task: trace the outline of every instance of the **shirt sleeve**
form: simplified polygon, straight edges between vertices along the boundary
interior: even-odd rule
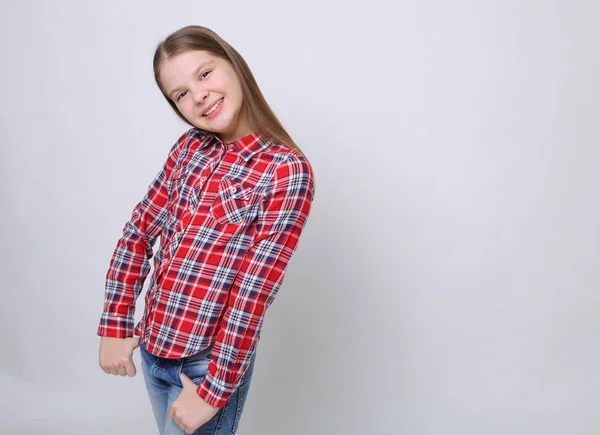
[[[290,155],[288,159],[280,163],[275,173],[269,195],[264,201],[258,218],[256,236],[245,256],[232,286],[226,311],[221,322],[220,327],[212,352],[212,357],[207,374],[196,390],[199,396],[212,406],[223,407],[231,394],[235,391],[249,365],[258,342],[265,312],[273,301],[283,280],[287,264],[297,246],[300,235],[309,215],[314,192],[313,172],[307,160],[300,156]]]
[[[145,196],[134,208],[130,220],[125,223],[122,236],[119,240],[115,249],[106,275],[104,307],[96,335],[120,338],[130,337],[134,335],[134,320],[135,302],[143,287],[144,281],[151,268],[149,260],[153,257],[152,248],[168,217],[166,206],[168,199],[167,181],[174,166],[184,140],[185,134],[170,150],[167,160],[149,187]]]

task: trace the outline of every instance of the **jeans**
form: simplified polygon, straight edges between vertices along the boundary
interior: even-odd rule
[[[156,357],[140,346],[142,368],[146,386],[160,435],[182,435],[186,434],[167,415],[168,409],[172,402],[176,400],[182,390],[180,375],[181,371],[197,385],[201,382],[208,370],[212,347],[206,349],[195,355],[178,359],[167,359]],[[254,359],[253,359],[238,388],[230,397],[224,407],[220,409],[214,417],[194,432],[194,435],[230,435],[236,433],[250,385],[254,366]]]

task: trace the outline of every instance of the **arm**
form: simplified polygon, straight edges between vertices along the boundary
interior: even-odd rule
[[[270,194],[264,201],[258,220],[255,240],[243,259],[239,272],[231,288],[228,304],[213,350],[213,356],[208,373],[197,389],[198,395],[207,403],[216,407],[223,407],[231,394],[237,387],[249,365],[259,339],[260,331],[266,310],[273,301],[283,280],[287,264],[296,247],[301,233],[309,214],[314,193],[313,173],[309,163],[301,157],[292,156],[280,164],[275,173]]]
[[[167,182],[178,155],[184,143],[185,134],[171,149],[166,162],[149,187],[148,191],[142,201],[135,206],[130,220],[124,226],[123,233],[114,251],[106,277],[104,308],[97,333],[99,336],[120,338],[132,337],[134,333],[134,318],[135,302],[143,287],[143,283],[150,269],[149,261],[153,254],[152,248],[168,216],[166,208],[168,197]]]

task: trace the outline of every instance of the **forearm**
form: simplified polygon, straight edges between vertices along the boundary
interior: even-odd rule
[[[145,246],[134,248],[132,243],[124,236],[119,242],[113,255],[106,277],[104,306],[97,335],[121,338],[133,336],[135,303],[143,287],[144,281],[150,270],[149,257],[146,253]]]

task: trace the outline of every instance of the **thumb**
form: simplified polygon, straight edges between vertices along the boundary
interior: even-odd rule
[[[196,386],[193,381],[182,372],[180,373],[180,377],[184,391],[186,389],[193,389],[194,391],[196,390]]]
[[[128,359],[125,365],[126,373],[129,377],[134,377],[136,374],[136,368],[132,358],[128,358]]]

